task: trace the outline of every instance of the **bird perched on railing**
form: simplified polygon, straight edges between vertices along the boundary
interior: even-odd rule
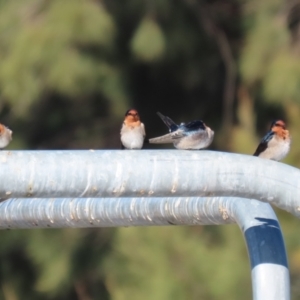
[[[134,109],[130,109],[126,112],[125,117],[124,122],[123,122],[120,134],[121,138],[122,149],[126,148],[127,149],[141,149],[143,146],[144,141],[145,137],[145,128],[144,124],[140,121],[140,117],[138,111]]]
[[[263,138],[255,151],[254,156],[257,156],[263,158],[279,161],[285,157],[288,153],[290,149],[291,140],[289,132],[286,128],[285,122],[278,120],[273,122],[269,131]]]
[[[6,147],[10,142],[12,139],[12,133],[14,132],[4,125],[0,123],[0,149],[2,149]]]
[[[149,139],[149,143],[156,144],[173,143],[176,149],[182,149],[189,150],[193,149],[196,150],[208,147],[211,143],[213,139],[214,135],[214,131],[209,128],[203,121],[199,120],[192,121],[186,124],[182,122],[179,126],[171,119],[168,117],[163,115],[159,112],[157,112],[158,115],[168,127],[170,133],[159,137]]]

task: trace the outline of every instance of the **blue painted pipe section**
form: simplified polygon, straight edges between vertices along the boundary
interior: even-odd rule
[[[283,237],[281,232],[280,227],[278,222],[272,219],[262,218],[258,218],[259,221],[263,222],[263,224],[255,226],[249,228],[244,232],[247,245],[250,257],[251,267],[253,268],[260,264],[266,263],[270,263],[284,266],[284,267],[288,268],[288,264],[285,250]]]
[[[258,206],[256,206],[257,201],[252,200],[248,200],[249,204],[245,206],[242,202],[235,206],[234,215],[242,231],[243,231],[247,246],[251,266],[251,270],[253,291],[253,300],[290,300],[290,284],[288,264],[284,241],[279,223],[275,214],[270,205],[266,203],[262,203]],[[250,210],[251,204],[253,205]]]

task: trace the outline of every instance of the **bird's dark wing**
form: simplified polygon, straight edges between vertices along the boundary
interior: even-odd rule
[[[157,114],[162,120],[166,125],[169,128],[170,132],[176,131],[178,129],[178,125],[171,119],[168,117],[163,115],[159,112],[157,112]]]
[[[206,129],[204,122],[203,122],[200,120],[196,120],[189,122],[190,123],[184,125],[187,130],[189,131],[193,131],[201,129],[204,130]]]
[[[254,154],[252,155],[255,156],[259,156],[262,152],[266,150],[268,146],[268,142],[272,139],[275,133],[273,131],[269,131],[263,138],[260,142],[260,143],[257,148]]]

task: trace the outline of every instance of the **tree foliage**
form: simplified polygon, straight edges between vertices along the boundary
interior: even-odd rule
[[[267,0],[263,1],[205,0],[95,0],[77,1],[44,0],[10,1],[0,0],[0,120],[14,130],[14,139],[9,149],[84,149],[119,148],[119,132],[125,110],[135,106],[140,113],[149,137],[166,133],[166,128],[156,115],[159,110],[179,123],[201,118],[216,131],[213,149],[253,154],[259,140],[274,118],[286,119],[293,138],[292,150],[285,162],[299,167],[300,142],[297,138],[300,111],[299,12],[297,1]],[[55,300],[126,299],[251,299],[250,269],[244,242],[237,226],[175,227],[80,230],[71,229],[57,230],[2,231],[0,250],[0,299],[51,299]],[[278,212],[283,228],[290,259],[293,297],[299,297],[300,263],[300,243],[295,229],[300,223],[283,212]]]

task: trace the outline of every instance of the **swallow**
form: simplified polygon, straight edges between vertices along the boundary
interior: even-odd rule
[[[291,140],[289,132],[286,128],[285,122],[281,120],[275,120],[272,124],[268,133],[264,136],[253,155],[259,157],[273,160],[278,161],[282,160],[288,153],[290,149]]]
[[[120,134],[121,138],[122,149],[140,149],[143,147],[145,136],[145,128],[144,124],[140,121],[140,117],[138,111],[134,109],[130,109],[126,112],[124,121],[121,130]]]
[[[0,149],[2,149],[6,147],[10,142],[12,139],[12,133],[13,133],[9,128],[4,125],[0,123]]]
[[[173,143],[176,149],[192,150],[190,149],[196,150],[208,147],[211,143],[213,139],[214,135],[214,131],[210,128],[206,126],[204,122],[200,120],[195,120],[186,124],[182,123],[178,126],[173,120],[168,117],[163,115],[159,112],[157,112],[158,115],[166,125],[169,129],[169,133],[165,135],[155,138],[149,139],[149,143],[158,144],[169,143]]]

